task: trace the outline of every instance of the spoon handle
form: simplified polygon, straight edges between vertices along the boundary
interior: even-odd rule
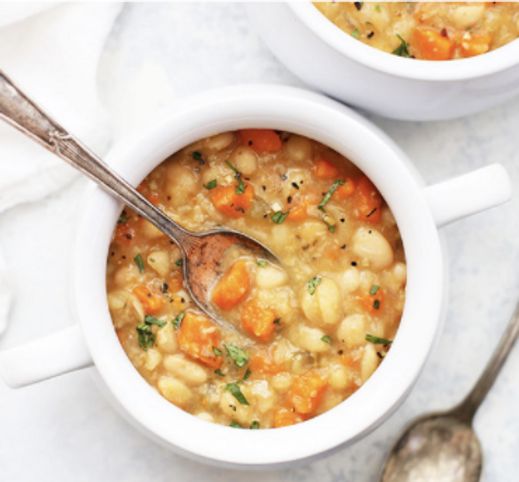
[[[33,139],[77,169],[84,173],[106,190],[111,193],[172,238],[183,252],[182,245],[192,234],[178,225],[152,204],[125,180],[110,169],[106,164],[49,116],[34,102],[28,98],[0,69],[0,117]]]
[[[485,398],[495,381],[500,371],[508,357],[519,335],[519,303],[518,303],[505,331],[502,336],[499,343],[485,369],[471,391],[458,407],[455,412],[459,418],[467,422],[471,421],[479,407]]]

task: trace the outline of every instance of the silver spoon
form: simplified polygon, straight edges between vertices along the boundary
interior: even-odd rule
[[[488,393],[506,360],[519,334],[519,303],[493,355],[484,371],[466,398],[457,406],[450,411],[427,415],[413,422],[407,429],[392,449],[384,467],[381,482],[476,482],[480,479],[483,457],[479,440],[472,426],[472,422],[476,412]]]
[[[232,246],[243,247],[255,256],[277,263],[277,259],[271,251],[259,242],[244,234],[227,228],[219,228],[204,232],[196,233],[190,232],[173,221],[144,197],[126,181],[112,170],[32,101],[0,70],[0,117],[88,176],[107,191],[122,201],[172,239],[180,249],[183,260],[184,282],[185,287],[199,308],[214,319],[225,329],[235,329],[232,325],[219,317],[209,301],[209,292],[217,277],[222,273],[221,260],[225,251]]]

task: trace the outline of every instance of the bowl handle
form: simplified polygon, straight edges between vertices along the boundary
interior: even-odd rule
[[[425,192],[428,201],[435,221],[439,227],[462,218],[499,205],[509,200],[511,196],[511,184],[509,175],[503,166],[499,164],[493,164],[457,177],[426,187]]]
[[[62,374],[91,365],[92,361],[90,354],[86,346],[80,328],[76,325],[20,346],[5,350],[0,352],[0,377],[10,388],[17,388],[44,380]]]

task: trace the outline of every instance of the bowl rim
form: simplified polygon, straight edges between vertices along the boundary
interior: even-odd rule
[[[368,68],[398,77],[426,81],[442,82],[468,80],[491,75],[510,68],[519,63],[519,38],[514,40],[503,46],[484,54],[468,58],[445,61],[435,61],[405,58],[390,54],[368,45],[348,35],[326,17],[310,2],[286,2],[288,6],[302,23],[323,41],[341,54],[352,59]]]
[[[402,235],[408,269],[407,297],[400,326],[391,350],[384,361],[364,385],[345,401],[319,416],[300,424],[273,430],[237,430],[203,421],[181,410],[166,400],[144,380],[130,362],[118,340],[109,315],[105,287],[106,259],[109,242],[122,205],[94,185],[90,190],[78,231],[74,263],[73,290],[77,315],[88,347],[102,379],[125,413],[142,429],[181,453],[218,465],[254,468],[281,466],[327,453],[348,442],[352,442],[370,431],[394,410],[407,394],[419,375],[436,337],[444,298],[444,267],[438,232],[424,195],[422,183],[407,158],[384,133],[350,109],[323,96],[292,87],[265,85],[248,85],[222,88],[202,93],[173,105],[163,118],[112,151],[106,160],[131,183],[136,184],[150,171],[178,149],[202,137],[235,128],[262,127],[284,129],[317,139],[351,158],[377,185],[393,210]]]

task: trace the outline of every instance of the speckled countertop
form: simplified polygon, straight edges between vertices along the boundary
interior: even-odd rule
[[[495,345],[519,295],[519,200],[515,194],[511,203],[445,228],[450,260],[450,302],[443,332],[411,396],[385,424],[360,442],[321,461],[294,469],[263,473],[245,473],[205,467],[179,457],[154,444],[127,424],[104,399],[93,379],[94,369],[89,369],[14,392],[0,386],[0,480],[8,482],[171,481],[273,482],[277,481],[320,482],[374,482],[384,456],[402,428],[411,418],[425,411],[447,408],[460,399],[478,376]],[[113,29],[97,76],[102,95],[115,111],[132,119],[124,109],[124,95],[139,95],[156,108],[186,94],[217,86],[246,82],[300,83],[275,60],[248,25],[242,4],[134,4],[125,6]],[[8,347],[71,324],[64,300],[71,266],[70,248],[85,180],[78,178],[64,189],[41,203],[18,206],[0,219],[0,244],[10,264],[16,295],[11,326],[1,344]],[[429,183],[493,162],[503,163],[509,171],[516,191],[519,186],[519,98],[500,107],[466,119],[432,123],[409,123],[373,118],[408,154]],[[474,423],[485,451],[483,482],[511,482],[517,480],[517,457],[519,453],[518,376],[519,352],[517,348]],[[140,78],[160,82],[160,88],[136,92],[137,81],[127,91],[111,92],[111,78]]]

